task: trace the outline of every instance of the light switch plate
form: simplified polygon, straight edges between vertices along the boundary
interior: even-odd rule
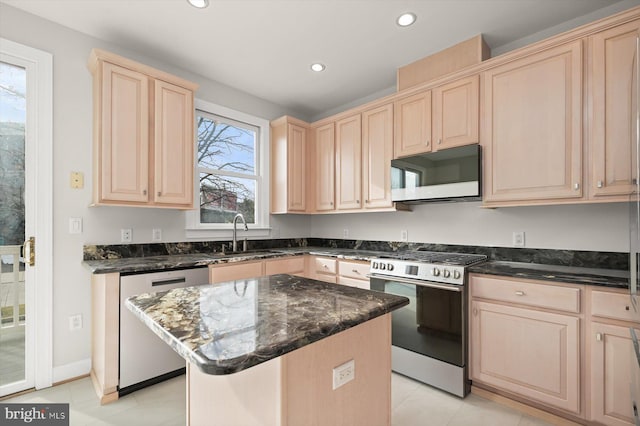
[[[71,217],[70,219],[69,217],[69,234],[81,234],[83,229],[82,228],[82,218],[75,217]]]
[[[152,231],[152,242],[161,242],[162,240],[162,230],[159,228],[154,228]]]

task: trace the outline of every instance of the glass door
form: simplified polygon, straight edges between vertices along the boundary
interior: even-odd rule
[[[0,62],[0,195],[0,272],[0,390],[15,388],[14,384],[23,383],[24,389],[33,385],[27,381],[26,361],[26,332],[27,308],[25,302],[25,268],[23,252],[23,243],[26,239],[25,228],[25,160],[26,92],[27,72],[25,68],[11,63]]]

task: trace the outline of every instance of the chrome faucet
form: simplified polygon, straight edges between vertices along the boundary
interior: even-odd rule
[[[235,252],[237,251],[237,223],[238,219],[241,219],[244,225],[245,232],[246,231],[248,231],[248,227],[244,218],[242,214],[238,213],[239,214],[236,214],[233,220],[233,238],[232,245],[233,243],[232,251]],[[245,246],[245,251],[246,249],[246,244]]]

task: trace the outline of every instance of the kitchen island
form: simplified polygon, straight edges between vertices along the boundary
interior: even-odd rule
[[[165,292],[145,294],[127,299],[126,306],[187,361],[187,425],[363,425],[389,425],[391,408],[391,333],[390,312],[408,304],[408,298],[287,275],[276,275],[219,284],[176,289]]]

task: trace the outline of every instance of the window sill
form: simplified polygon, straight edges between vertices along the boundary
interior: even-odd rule
[[[185,233],[187,239],[195,239],[210,238],[232,240],[233,229],[225,228],[186,228]],[[239,241],[245,238],[269,237],[271,233],[271,227],[260,227],[252,228],[251,226],[247,232],[239,226],[237,230],[237,236]]]

